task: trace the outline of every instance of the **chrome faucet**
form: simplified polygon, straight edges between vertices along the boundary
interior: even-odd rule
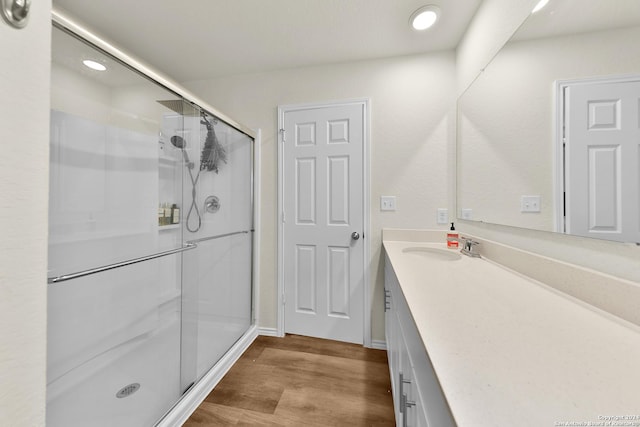
[[[462,248],[460,252],[470,257],[475,257],[479,258],[481,257],[478,251],[473,248],[481,243],[467,237],[461,236],[460,238],[452,237],[446,239],[449,241],[456,241],[462,244]]]

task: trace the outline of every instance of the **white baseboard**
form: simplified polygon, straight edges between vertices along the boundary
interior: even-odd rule
[[[387,350],[386,341],[376,340],[372,340],[371,344],[371,348],[376,349],[383,350]]]
[[[271,328],[259,327],[258,330],[258,335],[264,336],[283,337],[278,332],[277,328]],[[372,340],[370,346],[364,345],[365,347],[374,349],[387,350],[386,341],[382,340]]]
[[[268,328],[260,327],[262,328],[258,328],[258,335],[266,336],[281,337],[278,333],[277,328]]]
[[[169,413],[156,424],[156,427],[178,427],[183,425],[191,415],[220,381],[228,371],[255,339],[258,335],[258,328],[254,324],[216,364],[212,369],[203,376],[180,400]]]

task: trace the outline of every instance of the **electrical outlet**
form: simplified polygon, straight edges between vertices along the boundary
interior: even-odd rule
[[[437,211],[437,224],[447,224],[449,223],[448,218],[448,209],[444,208],[438,208]]]
[[[395,211],[396,209],[396,197],[394,196],[381,196],[380,199],[380,210],[383,211]]]
[[[521,196],[521,212],[536,213],[541,212],[541,196]]]
[[[461,219],[468,220],[472,220],[473,218],[472,209],[468,208],[463,208],[465,209],[461,209]]]

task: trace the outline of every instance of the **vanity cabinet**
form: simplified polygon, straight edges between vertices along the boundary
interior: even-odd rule
[[[388,358],[390,370],[396,422],[397,426],[418,427],[439,427],[456,426],[427,353],[401,289],[400,285],[389,259],[385,255],[385,328]]]

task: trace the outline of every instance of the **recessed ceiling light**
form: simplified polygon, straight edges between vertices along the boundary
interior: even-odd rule
[[[438,20],[440,11],[438,7],[434,5],[428,5],[420,8],[413,12],[411,16],[409,21],[412,28],[419,31],[428,29],[434,25]]]
[[[83,64],[87,67],[97,71],[104,71],[106,70],[106,66],[98,62],[91,60],[86,59],[88,60],[83,60]]]
[[[532,11],[532,13],[535,13],[539,11],[546,6],[549,1],[550,0],[540,0],[537,4]]]

